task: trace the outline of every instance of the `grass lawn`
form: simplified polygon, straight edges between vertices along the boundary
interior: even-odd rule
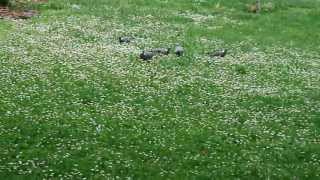
[[[24,21],[0,20],[0,179],[180,179],[320,179],[320,0],[262,0],[273,6],[270,12],[264,11],[260,14],[251,14],[246,11],[246,5],[251,0],[55,0],[49,0],[49,2],[32,6],[41,11],[40,16]],[[142,50],[158,47],[173,47],[177,42],[186,48],[186,56],[178,57],[173,55],[157,57],[150,63],[141,62],[137,57]],[[230,49],[226,58],[210,58],[205,53],[222,48]],[[118,44],[118,36],[133,36],[135,41],[126,45]]]

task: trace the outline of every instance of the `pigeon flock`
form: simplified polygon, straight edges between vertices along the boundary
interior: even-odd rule
[[[153,57],[158,56],[160,56],[169,55],[171,51],[171,48],[156,48],[146,51],[144,50],[139,56],[140,59],[144,61],[149,61],[153,59]],[[227,54],[228,50],[226,49],[221,49],[223,50],[218,50],[213,52],[207,53],[207,55],[213,58],[216,57],[224,58]],[[185,51],[184,47],[177,43],[173,49],[173,53],[177,56],[180,57],[184,55]],[[122,36],[124,37],[119,37],[119,39],[118,39],[120,44],[128,44],[134,39],[130,37]]]

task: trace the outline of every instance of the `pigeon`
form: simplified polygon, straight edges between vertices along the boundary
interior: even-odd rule
[[[139,58],[140,56],[140,59],[145,60],[143,61],[148,61],[152,59],[154,57],[154,53],[150,51],[144,51],[140,54]]]
[[[178,56],[181,57],[179,56],[183,56],[184,52],[184,48],[182,46],[178,45],[175,47],[174,53]]]
[[[261,10],[261,5],[260,0],[256,0],[255,4],[252,4],[248,6],[248,11],[252,13],[259,13]]]
[[[170,48],[154,48],[156,49],[152,49],[151,52],[155,53],[153,54],[164,55],[168,55],[170,52]]]
[[[222,49],[224,50],[215,51],[217,52],[210,53],[208,54],[212,57],[222,57],[222,58],[226,56],[228,51],[227,49]]]
[[[70,7],[74,10],[80,10],[81,8],[79,5],[75,4],[74,4]]]
[[[129,37],[119,37],[119,42],[120,44],[129,43],[131,42],[131,38]]]

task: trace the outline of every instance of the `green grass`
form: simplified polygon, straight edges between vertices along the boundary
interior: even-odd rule
[[[186,0],[165,1],[161,0],[52,0],[45,4],[29,6],[41,10],[41,15],[30,20],[14,22],[0,20],[0,179],[7,179],[210,179],[320,179],[320,72],[319,1],[313,0],[267,1],[273,3],[275,7],[271,12],[264,11],[259,15],[247,13],[245,7],[249,0],[208,0],[204,1]],[[155,58],[151,63],[142,63],[137,57],[142,50],[160,46],[173,47],[178,42],[186,48],[186,55],[180,58],[173,55]],[[218,59],[207,57],[205,53],[219,48],[228,48],[230,52],[226,58]],[[128,45],[119,45],[117,38],[123,35],[135,36],[135,41]],[[74,3],[80,6],[79,10],[71,8]]]
[[[0,30],[1,28],[0,35],[0,40],[3,39],[5,39],[6,35],[9,31],[11,27],[10,23],[6,21],[0,21]]]

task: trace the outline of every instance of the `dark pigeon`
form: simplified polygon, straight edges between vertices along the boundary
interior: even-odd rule
[[[145,61],[149,61],[150,60],[154,57],[154,53],[149,51],[143,51],[140,55],[140,59],[141,59]]]
[[[164,55],[168,55],[170,52],[170,48],[154,48],[156,49],[152,49],[151,52],[155,53],[153,54]]]
[[[119,37],[119,42],[120,44],[129,43],[131,42],[131,38],[129,37]]]
[[[175,47],[174,53],[178,56],[181,57],[179,56],[183,56],[184,52],[184,48],[182,46],[178,45]]]
[[[227,49],[222,49],[224,50],[215,51],[217,52],[210,53],[208,54],[212,57],[222,57],[222,58],[226,56],[228,51]]]

